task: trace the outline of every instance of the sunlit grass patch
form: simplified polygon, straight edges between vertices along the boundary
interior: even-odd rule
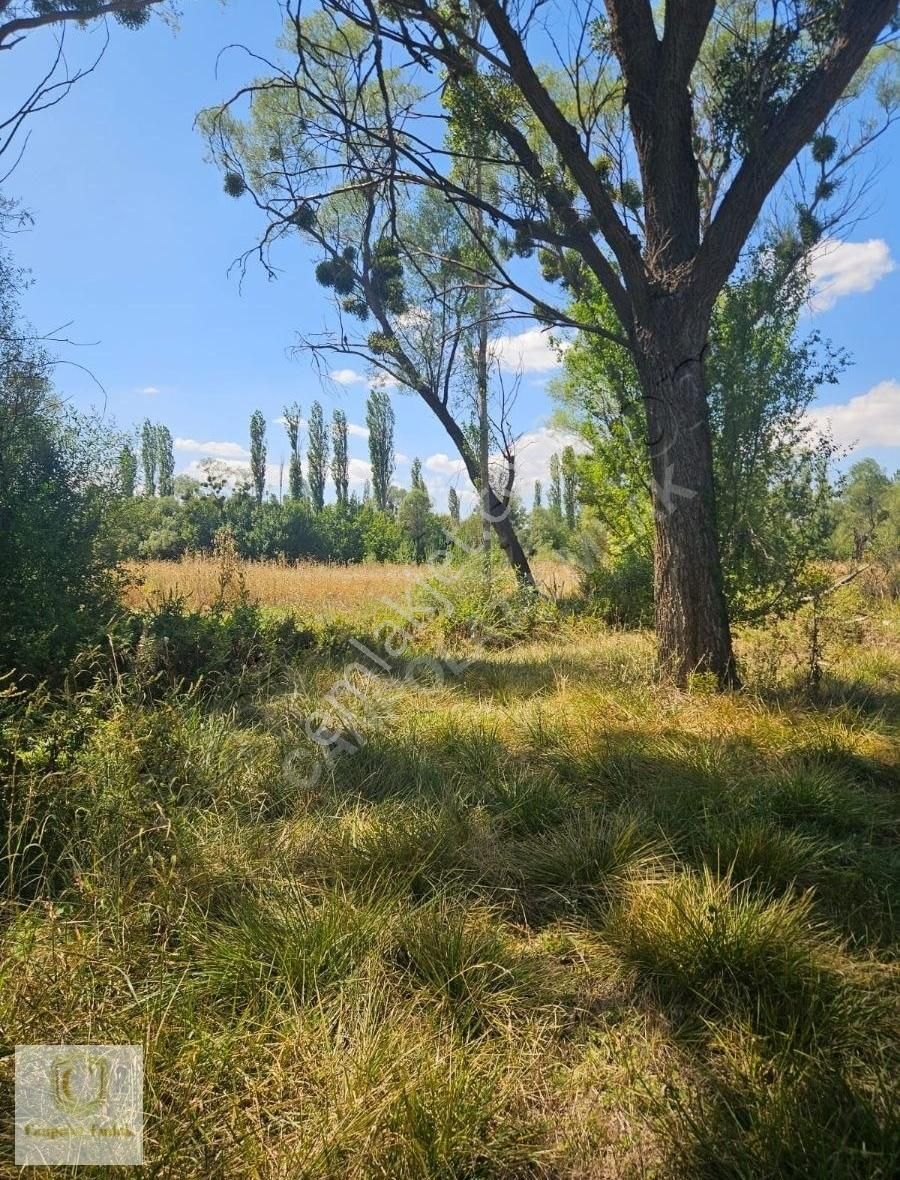
[[[890,1115],[896,1099],[896,930],[900,878],[893,750],[883,712],[780,685],[726,696],[677,692],[654,681],[649,636],[607,632],[580,619],[502,648],[444,645],[443,655],[475,662],[442,682],[351,674],[370,706],[353,721],[327,696],[348,675],[344,641],[305,651],[266,682],[250,677],[219,697],[171,692],[149,697],[127,681],[33,709],[33,716],[0,723],[14,788],[3,795],[5,900],[0,938],[0,1024],[9,1043],[141,1042],[146,1052],[147,1157],[160,1176],[335,1178],[577,1177],[581,1180],[893,1176],[898,1160]],[[313,780],[305,777],[321,753],[310,734],[321,723],[359,736]],[[881,646],[878,660],[857,657],[874,695],[894,692]]]
[[[192,958],[197,967],[195,985],[212,1000],[220,999],[237,1007],[274,1000],[292,1003],[310,1002],[343,983],[361,967],[365,957],[375,944],[385,919],[385,909],[356,903],[334,892],[319,896],[310,895],[282,880],[270,890],[244,895],[219,920],[192,922]]]
[[[760,1031],[782,1033],[811,1026],[831,1015],[842,992],[840,952],[814,927],[810,897],[787,895],[765,899],[725,877],[717,878],[707,869],[701,873],[679,872],[660,880],[632,882],[609,921],[606,933],[628,963],[632,963],[663,1003],[674,1004],[679,1012],[695,1011],[700,1017],[749,1019],[760,1024]]]

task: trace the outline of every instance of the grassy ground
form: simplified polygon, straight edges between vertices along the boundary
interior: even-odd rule
[[[247,588],[252,597],[270,607],[289,608],[319,615],[351,614],[368,618],[385,612],[384,599],[402,598],[408,589],[422,578],[422,566],[366,563],[348,566],[309,562],[244,562],[242,567]],[[194,608],[204,608],[214,602],[218,593],[219,566],[214,558],[196,554],[176,562],[152,561],[134,564],[131,571],[131,581],[125,599],[133,608],[139,608],[160,595],[174,592],[183,594]],[[554,598],[574,593],[578,579],[573,567],[560,562],[538,560],[534,565],[535,576],[542,589]]]
[[[272,678],[253,677],[224,695],[185,691],[154,698],[126,675],[57,705],[8,716],[6,741],[15,754],[0,988],[2,1053],[16,1043],[140,1042],[145,1046],[148,1174],[165,1177],[441,1178],[484,1177],[884,1178],[897,1174],[897,808],[900,651],[894,614],[849,601],[831,606],[822,682],[815,700],[803,689],[808,642],[799,624],[740,637],[749,686],[741,695],[682,694],[654,684],[649,636],[611,633],[589,620],[538,613],[529,634],[503,647],[496,628],[485,646],[429,625],[375,682],[357,651],[313,650]],[[1,1158],[10,1159],[11,1059],[0,1059]],[[310,734],[320,725],[340,735],[343,752],[319,774]],[[467,666],[441,680],[420,657],[435,649]],[[371,651],[384,654],[392,636],[363,610]]]

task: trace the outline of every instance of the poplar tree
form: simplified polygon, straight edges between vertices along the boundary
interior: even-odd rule
[[[366,422],[369,432],[369,452],[372,471],[371,481],[372,495],[377,509],[386,511],[389,504],[391,482],[394,470],[394,412],[388,395],[384,390],[376,389],[370,393],[367,403]]]
[[[335,409],[333,413],[332,426],[332,450],[331,471],[335,489],[337,503],[345,507],[348,502],[349,474],[348,439],[348,429],[346,415],[343,410]]]
[[[250,420],[250,459],[251,483],[257,503],[262,504],[266,483],[266,457],[267,451],[265,438],[266,430],[265,418],[260,410],[254,410]]]
[[[156,495],[157,486],[158,452],[156,430],[154,425],[149,419],[145,419],[141,431],[141,460],[143,476],[143,491],[145,495],[152,497]]]
[[[321,404],[316,400],[311,407],[308,428],[307,467],[307,481],[309,486],[311,503],[315,511],[321,511],[324,505],[324,496],[328,463],[329,443]]]
[[[576,524],[577,503],[576,458],[573,446],[569,445],[563,449],[560,465],[563,484],[562,489],[563,506],[566,523],[569,529],[574,529]]]
[[[299,500],[303,498],[304,489],[299,442],[299,434],[301,418],[300,405],[296,401],[290,405],[284,408],[283,414],[290,451],[288,478],[289,495],[292,500]]]
[[[174,492],[174,470],[175,466],[172,435],[168,427],[163,424],[156,424],[156,439],[158,482],[160,496],[172,496]]]
[[[562,503],[561,470],[559,456],[555,453],[550,456],[549,466],[550,478],[550,485],[548,497],[548,506],[550,511],[556,519],[562,520]]]
[[[133,497],[135,493],[138,464],[137,456],[130,442],[126,442],[121,448],[118,459],[119,485],[121,494],[128,498]]]

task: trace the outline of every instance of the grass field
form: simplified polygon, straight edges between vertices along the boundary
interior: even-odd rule
[[[400,597],[423,576],[423,567],[416,565],[385,565],[373,563],[335,565],[313,562],[269,562],[243,562],[242,569],[248,594],[268,606],[324,615],[345,614],[368,615],[385,612],[385,600]],[[186,596],[190,605],[200,609],[214,603],[218,590],[218,564],[214,558],[199,555],[185,558],[177,562],[153,561],[136,564],[130,570],[131,583],[126,593],[127,602],[136,609],[162,594],[177,592]],[[543,590],[554,597],[570,595],[578,588],[575,568],[560,562],[538,560],[534,566],[535,577]]]
[[[437,641],[427,626],[381,677],[363,672],[358,651],[313,648],[268,677],[250,676],[224,693],[149,694],[128,675],[34,711],[5,736],[17,758],[6,857],[10,883],[0,947],[1,1113],[11,1114],[11,1044],[119,1042],[144,1044],[147,1174],[162,1177],[265,1177],[378,1180],[644,1177],[729,1180],[892,1177],[900,1167],[897,940],[900,659],[896,609],[863,603],[849,596],[831,604],[821,684],[814,699],[803,685],[807,638],[801,622],[740,636],[747,686],[742,694],[680,693],[655,683],[651,636],[607,631],[594,620],[546,610],[516,642],[483,644],[442,631],[439,650],[466,666],[441,678],[415,672]],[[271,605],[356,611],[371,650],[383,653],[388,633],[372,623],[371,599],[403,593],[411,571],[380,568],[282,570],[268,565],[245,570],[248,585]],[[148,569],[148,587],[210,588],[205,568]],[[321,771],[310,736],[320,725],[336,736],[336,755]]]

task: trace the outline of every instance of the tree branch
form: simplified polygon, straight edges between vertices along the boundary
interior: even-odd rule
[[[837,33],[824,60],[770,124],[755,147],[742,163],[713,220],[697,256],[692,283],[693,290],[705,306],[710,307],[733,269],[768,196],[796,155],[811,138],[845,90],[896,9],[896,0],[847,0]]]
[[[100,0],[90,8],[53,10],[27,17],[21,17],[10,20],[0,26],[0,50],[9,50],[21,41],[26,33],[40,27],[62,24],[71,21],[82,23],[105,16],[145,9],[157,4],[165,2],[165,0]],[[17,38],[8,44],[4,43],[11,37]],[[4,4],[0,11],[0,15],[8,5]]]
[[[645,286],[644,271],[639,249],[618,215],[611,199],[581,143],[576,130],[560,110],[534,70],[519,34],[514,30],[504,7],[496,0],[475,0],[497,39],[508,61],[511,77],[549,136],[566,167],[570,170],[596,219],[604,238],[615,255],[632,298],[640,296]],[[620,294],[607,288],[607,281],[600,278],[618,310],[622,302]],[[624,317],[625,324],[631,319],[629,314]]]

